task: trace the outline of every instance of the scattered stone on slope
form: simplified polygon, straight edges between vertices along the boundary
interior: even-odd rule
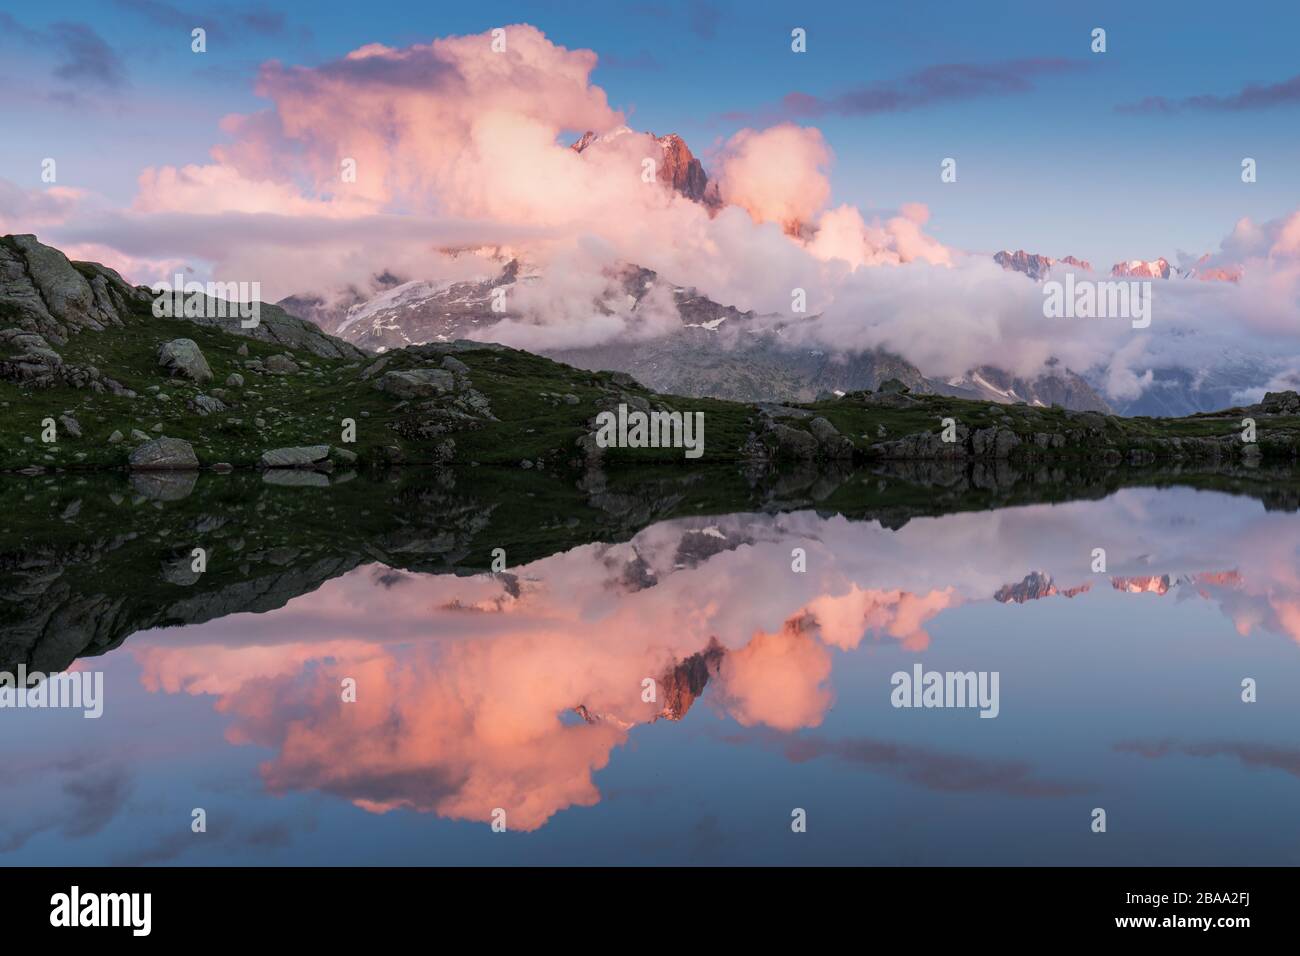
[[[411,399],[443,395],[453,391],[455,387],[454,375],[448,370],[420,368],[408,370],[387,372],[377,381],[376,386],[379,390],[402,399]]]
[[[158,355],[159,365],[173,377],[182,376],[200,383],[207,382],[213,378],[213,374],[200,348],[194,340],[186,338],[180,338],[162,344],[159,348]]]
[[[290,355],[276,354],[265,359],[262,364],[262,368],[267,374],[281,375],[294,374],[299,371],[299,366]]]
[[[219,398],[209,395],[201,394],[194,397],[188,404],[191,409],[201,416],[227,411],[227,406]]]

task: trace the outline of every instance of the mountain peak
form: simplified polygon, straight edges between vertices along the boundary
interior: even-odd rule
[[[1155,260],[1147,261],[1137,259],[1118,263],[1113,266],[1111,272],[1111,276],[1122,277],[1156,278],[1167,279],[1173,274],[1177,274],[1179,270],[1173,269],[1167,259],[1161,257]]]
[[[1092,268],[1090,263],[1070,255],[1057,259],[1036,254],[1031,254],[1021,249],[1014,252],[1003,250],[994,254],[994,260],[1005,269],[1024,273],[1037,281],[1046,278],[1052,266],[1058,263],[1091,272]]]
[[[716,183],[710,181],[699,159],[695,157],[683,138],[675,133],[657,137],[652,133],[647,133],[661,149],[662,158],[656,165],[656,177],[666,186],[689,199],[712,208],[720,207],[722,203]],[[588,130],[569,147],[578,153],[582,153],[590,148],[636,132],[625,126],[621,126],[602,134]]]

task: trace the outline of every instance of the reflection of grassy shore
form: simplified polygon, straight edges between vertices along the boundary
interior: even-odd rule
[[[0,669],[22,662],[45,671],[62,670],[77,657],[101,653],[142,629],[204,621],[234,613],[269,611],[360,565],[374,563],[417,572],[468,574],[489,572],[494,549],[503,548],[509,570],[586,543],[626,541],[647,525],[667,519],[810,509],[899,528],[912,517],[1104,496],[1126,485],[1184,485],[1250,495],[1272,508],[1295,510],[1300,503],[1300,479],[1290,469],[1265,467],[1191,471],[1155,468],[1020,468],[1008,463],[901,462],[863,467],[818,466],[613,469],[585,475],[581,481],[512,468],[400,469],[332,475],[324,487],[283,487],[250,473],[145,475],[78,473],[0,477],[0,492],[10,504],[0,522]],[[207,552],[207,570],[193,574],[190,551],[199,546]]]

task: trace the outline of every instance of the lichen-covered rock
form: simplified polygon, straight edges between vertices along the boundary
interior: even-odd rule
[[[975,457],[1007,458],[1013,450],[1021,444],[1019,437],[1010,428],[991,426],[986,428],[975,430],[970,438],[971,452]],[[1035,443],[1044,448],[1061,446],[1054,444],[1051,436],[1044,434],[1035,438]]]
[[[456,386],[452,372],[442,369],[421,369],[385,372],[376,383],[376,388],[386,393],[402,399],[409,399],[438,396],[452,392]]]
[[[1277,392],[1267,392],[1257,407],[1263,414],[1295,414],[1300,413],[1300,396],[1294,391],[1289,390]]]
[[[260,460],[260,466],[266,468],[311,468],[328,459],[330,452],[330,445],[317,445],[311,446],[278,448],[264,452]]]
[[[154,470],[180,470],[197,469],[200,464],[190,443],[181,439],[161,437],[146,442],[132,452],[129,459],[130,469],[143,471]]]
[[[263,361],[262,368],[266,373],[279,375],[294,374],[299,371],[299,367],[290,355],[274,354]]]
[[[215,307],[206,316],[183,316],[185,320],[204,327],[215,328],[237,335],[298,352],[304,351],[323,358],[362,359],[367,354],[347,342],[327,334],[312,322],[289,314],[281,307],[259,302],[256,325],[245,326],[244,321],[251,321],[231,312],[229,305],[221,304],[221,311],[226,315],[217,315],[217,301],[209,299],[209,304]],[[248,355],[246,350],[238,354]]]
[[[379,373],[391,362],[392,355],[384,355],[363,369],[359,375],[359,379],[367,380]]]
[[[146,294],[127,285],[116,272],[94,263],[73,263],[59,250],[42,244],[32,235],[14,235],[0,238],[0,302],[21,316],[18,324],[27,330],[40,333],[56,346],[65,345],[70,335],[84,329],[101,331],[107,327],[122,324],[120,318],[131,300],[144,301]]]
[[[0,349],[5,357],[0,360],[0,378],[37,387],[47,387],[55,384],[62,379],[63,359],[42,335],[19,328],[11,328],[0,331]]]
[[[767,432],[775,441],[774,455],[779,458],[812,459],[817,458],[818,441],[811,433],[779,423],[772,423]]]
[[[14,327],[0,331],[0,380],[11,381],[28,388],[46,388],[62,385],[134,396],[132,392],[113,380],[106,378],[93,366],[81,366],[66,363],[43,334],[26,329]]]
[[[824,456],[833,459],[849,459],[853,457],[855,448],[852,441],[838,432],[834,425],[825,418],[819,416],[809,422],[810,431],[816,439]]]
[[[996,435],[993,452],[993,456],[997,458],[1007,458],[1011,452],[1021,444],[1019,437],[1010,429],[999,428]]]
[[[209,395],[201,394],[196,396],[188,403],[190,408],[202,416],[227,411],[227,406],[219,398]]]
[[[160,346],[158,354],[159,365],[172,376],[182,376],[200,383],[210,381],[214,376],[198,344],[189,338],[180,338],[165,343]]]

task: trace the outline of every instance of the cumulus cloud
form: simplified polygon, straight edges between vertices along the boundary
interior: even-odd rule
[[[888,636],[898,640],[909,650],[921,651],[929,647],[930,637],[922,625],[942,611],[961,602],[951,587],[918,594],[898,589],[887,590],[860,588],[855,582],[845,594],[820,596],[806,606],[816,624],[822,640],[831,645],[846,650],[855,649],[865,635]]]
[[[506,27],[507,52],[492,53],[490,34],[448,38],[400,49],[373,44],[315,68],[268,63],[261,70],[256,90],[273,104],[259,113],[227,117],[221,125],[230,140],[214,148],[212,164],[145,169],[130,215],[80,228],[76,241],[107,243],[110,232],[135,257],[187,254],[222,277],[256,279],[275,295],[325,291],[319,285],[346,269],[348,284],[360,286],[384,270],[410,278],[439,278],[438,248],[454,243],[457,224],[479,241],[514,242],[531,229],[527,252],[541,276],[520,294],[528,315],[500,330],[522,346],[584,344],[671,327],[672,308],[652,299],[635,318],[591,305],[602,300],[599,278],[624,263],[637,263],[744,310],[775,311],[788,307],[792,288],[806,288],[813,308],[831,301],[830,277],[855,264],[947,259],[946,253],[920,231],[925,215],[920,206],[885,221],[859,224],[858,249],[824,240],[811,250],[781,231],[819,233],[815,218],[828,200],[830,152],[818,131],[787,125],[738,133],[718,151],[716,179],[734,207],[711,210],[643,177],[644,160],[664,160],[655,137],[627,130],[601,89],[589,83],[596,54],[557,46],[530,25]],[[414,217],[398,243],[376,236],[369,225],[382,217]],[[565,147],[565,131],[588,129],[607,134],[580,153]],[[347,253],[331,249],[335,229],[316,230],[321,219],[355,230]],[[594,278],[583,281],[554,274],[579,260]],[[195,218],[195,228],[159,230],[152,220]],[[355,163],[355,183],[342,176],[344,163]],[[411,247],[418,228],[429,229],[427,241]],[[251,232],[247,216],[264,216]]]
[[[509,245],[523,254],[538,276],[512,289],[512,317],[496,331],[510,343],[534,350],[648,337],[673,330],[679,319],[664,289],[634,307],[622,300],[615,277],[628,262],[654,270],[671,286],[691,286],[724,305],[771,315],[788,313],[794,289],[806,291],[808,312],[786,330],[788,341],[836,351],[882,348],[900,354],[930,376],[955,377],[985,363],[1032,378],[1053,358],[1077,372],[1092,370],[1114,397],[1131,397],[1152,384],[1161,365],[1208,369],[1232,351],[1270,355],[1278,375],[1297,351],[1300,213],[1259,225],[1244,219],[1216,253],[1197,261],[1197,276],[1235,279],[1234,283],[1156,282],[1152,328],[1138,332],[1122,320],[1044,319],[1041,286],[945,245],[929,231],[931,211],[919,202],[869,217],[853,205],[833,204],[829,176],[833,155],[819,130],[784,122],[767,129],[742,128],[709,157],[723,207],[694,202],[645,173],[645,160],[665,160],[654,136],[626,129],[624,116],[590,80],[597,54],[556,45],[533,26],[506,26],[506,51],[493,53],[491,34],[447,37],[402,48],[371,44],[314,67],[264,63],[255,89],[269,104],[259,112],[225,117],[210,163],[145,168],[130,210],[74,205],[75,196],[0,194],[0,219],[7,229],[41,230],[62,243],[89,248],[142,283],[161,279],[178,264],[221,280],[259,281],[268,300],[304,292],[328,298],[374,291],[379,274],[409,280],[457,278],[465,271],[443,252],[464,245]],[[1016,91],[1031,77],[1073,68],[1067,63],[1029,61],[1008,66],[927,71],[899,85],[904,102]],[[580,153],[566,144],[586,129],[603,135]]]
[[[0,233],[32,232],[68,222],[79,210],[85,195],[83,190],[53,185],[42,189],[24,189],[4,178],[0,178]]]
[[[723,201],[743,207],[758,222],[777,222],[788,232],[797,235],[801,224],[809,222],[824,205],[830,195],[830,183],[825,171],[832,157],[819,130],[784,124],[760,131],[745,129],[735,134],[726,145],[716,173]]]

